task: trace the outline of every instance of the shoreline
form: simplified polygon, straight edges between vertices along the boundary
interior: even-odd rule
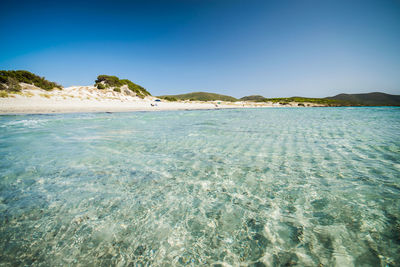
[[[46,109],[40,110],[35,110],[13,111],[6,111],[0,110],[0,116],[5,115],[24,115],[57,114],[67,114],[90,113],[116,113],[139,112],[152,112],[175,111],[185,111],[208,110],[215,110],[228,109],[263,108],[261,107],[226,107],[210,108],[206,107],[202,108],[191,107],[187,108],[170,108],[164,109],[166,108],[152,109],[143,108],[121,109],[90,109],[68,110],[69,109],[63,110],[50,110]]]
[[[79,101],[60,101],[48,99],[22,99],[10,98],[8,99],[0,99],[0,114],[3,115],[28,114],[46,114],[79,113],[124,112],[157,111],[182,110],[209,110],[228,109],[247,108],[272,107],[264,105],[237,105],[229,103],[225,103],[218,105],[206,102],[202,103],[169,102],[156,102],[149,100],[127,102],[115,101],[106,101],[106,102],[78,100]]]
[[[151,96],[146,97],[142,99],[138,97],[115,92],[111,90],[99,90],[91,86],[77,86],[65,88],[60,90],[45,91],[37,88],[27,88],[18,93],[12,94],[8,97],[0,98],[0,114],[5,115],[28,114],[48,114],[71,113],[115,112],[154,111],[179,110],[205,110],[247,108],[276,107],[305,107],[303,102],[302,104],[294,102],[284,104],[268,102],[262,103],[246,101],[228,102],[218,100],[206,102],[200,101],[181,101],[171,102]],[[324,106],[312,103],[306,103],[307,107]]]
[[[0,116],[6,116],[27,115],[46,115],[65,114],[78,114],[83,113],[81,114],[92,113],[105,113],[109,114],[116,113],[121,113],[142,112],[155,112],[176,111],[189,111],[210,110],[222,110],[218,108],[214,109],[201,108],[203,109],[166,109],[152,110],[138,109],[134,110],[112,111],[97,111],[99,110],[93,111],[76,111],[54,112],[3,112],[5,113],[0,112]],[[221,108],[224,109],[241,109],[239,108],[234,107],[232,108]],[[246,107],[242,109],[246,109],[248,107]]]
[[[174,111],[184,111],[207,110],[236,109],[268,108],[280,107],[278,106],[220,106],[216,107],[210,106],[200,106],[193,103],[193,106],[171,107],[128,107],[116,107],[100,106],[95,108],[82,106],[78,108],[59,107],[55,108],[50,108],[42,107],[34,109],[23,107],[19,107],[10,109],[6,109],[0,108],[0,115],[27,115],[50,114],[63,114],[86,113],[113,113],[136,112],[151,112]],[[200,104],[203,105],[210,105],[208,104]]]

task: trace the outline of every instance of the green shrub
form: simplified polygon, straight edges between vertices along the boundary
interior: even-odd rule
[[[164,97],[159,97],[162,99],[173,102],[175,101],[179,101],[174,97],[166,96]]]
[[[126,84],[131,91],[136,93],[139,97],[143,98],[147,96],[151,95],[146,89],[139,85],[138,85],[127,79],[121,79],[121,81],[118,77],[114,76],[104,75],[99,75],[96,80],[95,83],[97,86],[102,83],[104,83],[105,87],[105,88],[114,87],[121,87]]]
[[[129,80],[125,79],[121,80],[119,81],[121,81],[123,85],[127,85],[130,90],[136,93],[139,97],[143,97],[151,95],[146,89],[141,86],[136,84]]]
[[[113,91],[118,92],[119,92],[120,94],[121,90],[119,87],[115,87],[113,90]]]
[[[7,77],[7,82],[8,88],[7,90],[11,92],[17,92],[21,91],[22,88],[21,87],[17,79],[11,77]]]
[[[107,87],[123,86],[122,85],[122,84],[119,79],[119,78],[115,76],[104,75],[100,75],[96,78],[98,79],[94,82],[97,83],[95,84],[105,82],[103,83],[107,85]]]
[[[22,83],[32,84],[36,86],[45,90],[51,90],[54,88],[62,88],[62,86],[54,82],[51,82],[47,80],[43,77],[38,76],[28,71],[23,70],[11,71],[7,71],[4,70],[0,71],[0,83],[9,83],[9,78],[13,78],[14,79],[19,83],[24,82]],[[14,88],[18,89],[19,88],[14,86],[14,81],[12,81]]]
[[[99,84],[96,84],[98,89],[104,89],[107,87],[103,84],[101,83],[97,83]]]

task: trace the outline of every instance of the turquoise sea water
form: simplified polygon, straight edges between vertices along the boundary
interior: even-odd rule
[[[200,265],[309,266],[400,266],[400,108],[371,108],[285,108],[118,113],[0,116],[0,265],[71,266],[149,265],[154,266]]]

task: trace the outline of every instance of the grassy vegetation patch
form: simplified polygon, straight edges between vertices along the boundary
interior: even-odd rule
[[[284,105],[290,103],[290,102],[307,103],[311,103],[324,105],[333,106],[339,106],[347,104],[345,102],[332,99],[320,98],[313,98],[295,97],[292,97],[288,98],[265,98],[261,101],[258,102],[267,102],[280,103]]]
[[[34,85],[45,90],[51,90],[55,88],[60,88],[61,90],[62,86],[54,82],[49,81],[44,78],[34,74],[28,71],[22,70],[11,71],[1,70],[0,73],[0,83],[4,89],[5,85],[8,91],[20,91],[21,87],[18,83],[25,83],[29,84]]]
[[[34,94],[30,92],[25,92],[23,95],[27,97],[31,97],[35,95]]]
[[[8,92],[1,90],[0,93],[0,98],[4,98],[9,97],[9,96]]]
[[[50,98],[51,96],[48,94],[41,94],[39,95],[46,98]]]
[[[166,100],[167,101],[173,102],[178,101],[178,99],[174,97],[166,96],[164,96],[162,97],[159,98]]]
[[[99,89],[104,89],[108,88],[113,87],[119,88],[125,85],[127,85],[130,90],[135,93],[140,97],[143,98],[146,96],[150,96],[151,95],[146,89],[139,85],[138,85],[127,79],[119,79],[119,78],[115,76],[103,75],[99,75],[96,80],[95,82],[95,86]]]

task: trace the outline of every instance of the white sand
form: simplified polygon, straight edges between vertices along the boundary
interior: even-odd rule
[[[237,102],[233,103],[220,101],[220,104],[213,102],[188,101],[170,102],[163,100],[160,102],[155,102],[156,97],[147,97],[143,99],[110,90],[99,90],[92,86],[75,86],[57,90],[47,91],[27,85],[23,85],[23,91],[18,94],[14,94],[10,97],[0,98],[0,114],[28,113],[57,113],[80,112],[117,112],[140,111],[180,110],[210,109],[231,108],[270,107],[282,106],[278,104],[246,102]],[[290,106],[297,106],[297,103],[290,103]]]

